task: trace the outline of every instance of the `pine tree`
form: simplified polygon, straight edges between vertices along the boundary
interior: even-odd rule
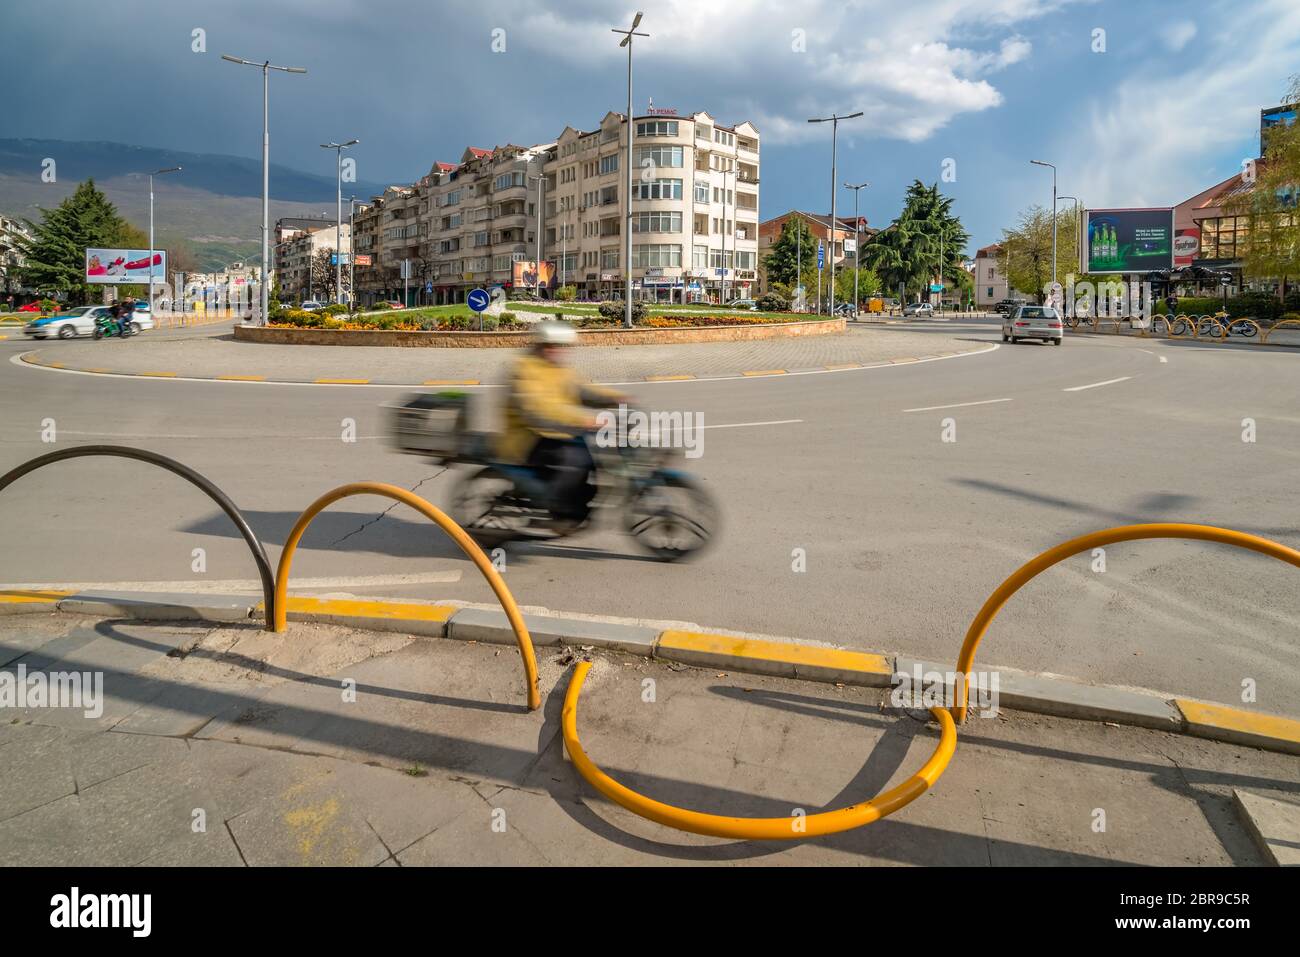
[[[908,188],[902,212],[892,224],[875,235],[863,248],[863,264],[872,268],[886,289],[893,291],[901,285],[905,289],[927,290],[930,282],[940,277],[949,285],[960,285],[965,271],[962,264],[969,235],[951,209],[953,200],[940,194],[937,184],[928,187],[916,179]]]
[[[78,185],[74,193],[53,209],[43,209],[41,222],[26,221],[33,237],[22,244],[26,263],[21,269],[22,282],[45,293],[58,297],[70,304],[90,302],[92,287],[84,282],[86,248],[117,246],[129,227],[103,193],[90,178]]]

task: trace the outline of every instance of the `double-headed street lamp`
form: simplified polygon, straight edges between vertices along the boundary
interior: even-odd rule
[[[626,185],[627,189],[626,204],[627,214],[625,224],[625,327],[632,328],[632,214],[633,157],[632,153],[633,131],[632,96],[632,41],[634,36],[649,37],[647,33],[636,32],[642,18],[642,12],[637,12],[628,30],[613,29],[612,32],[624,35],[619,47],[626,47],[628,52],[627,83],[627,102]]]
[[[832,122],[833,129],[832,146],[831,193],[831,226],[829,239],[830,245],[830,251],[829,315],[834,316],[835,293],[834,289],[835,273],[835,233],[837,224],[836,211],[836,198],[837,194],[836,181],[837,130],[839,121],[863,116],[863,110],[844,116],[833,114],[829,117],[823,118],[809,118],[808,123]]]
[[[359,143],[359,139],[353,139],[343,143],[332,142],[325,144],[320,144],[322,148],[336,150],[337,158],[336,233],[335,255],[336,265],[336,303],[342,303],[342,289],[341,268],[342,264],[341,237],[341,198],[342,150],[350,147]]]
[[[1037,160],[1030,160],[1031,164],[1052,168],[1052,184],[1053,236],[1052,267],[1052,275],[1053,295],[1057,281],[1057,217],[1056,213],[1057,199],[1057,169],[1055,165]]]
[[[154,298],[154,187],[154,176],[182,171],[182,167],[178,167],[159,169],[149,174],[149,242],[150,246],[148,263],[149,267],[149,281],[147,297],[151,316],[153,312]]]
[[[269,239],[270,232],[269,215],[269,70],[276,70],[287,73],[306,74],[305,68],[272,65],[269,61],[257,62],[222,54],[222,59],[236,64],[253,66],[262,70],[263,82],[263,189],[262,257],[264,268],[270,262]],[[269,290],[267,280],[264,276],[260,292],[260,324],[267,324]]]
[[[855,198],[854,209],[855,259],[854,290],[854,304],[855,315],[858,307],[859,297],[860,249],[860,225],[858,204],[860,190],[870,186],[870,182],[864,182],[860,184],[854,184],[844,183],[844,188],[853,190]]]

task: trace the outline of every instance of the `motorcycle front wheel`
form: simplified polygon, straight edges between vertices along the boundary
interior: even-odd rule
[[[659,474],[654,482],[641,488],[628,505],[625,515],[625,528],[638,545],[665,562],[678,561],[700,553],[719,530],[719,512],[713,497],[694,479],[680,474]]]
[[[104,335],[103,329],[97,325],[93,330],[92,335],[93,339],[98,340],[102,339]]]

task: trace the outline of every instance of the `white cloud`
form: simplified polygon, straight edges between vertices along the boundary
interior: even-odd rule
[[[1061,178],[1091,206],[1175,205],[1233,173],[1237,167],[1223,165],[1224,152],[1242,141],[1256,145],[1247,152],[1256,153],[1259,108],[1277,103],[1300,52],[1300,7],[1291,0],[1264,0],[1248,8],[1238,2],[1225,9],[1220,29],[1207,41],[1205,55],[1178,61],[1180,70],[1153,70],[1150,60],[1138,59],[1130,74],[1091,107],[1090,115],[1068,130],[1054,150],[1062,158]],[[1207,179],[1206,168],[1216,168],[1220,171]]]
[[[685,64],[708,77],[709,88],[698,104],[676,104],[684,108],[707,108],[727,121],[752,120],[768,142],[802,139],[820,134],[805,118],[861,110],[867,115],[853,125],[856,131],[913,141],[923,140],[961,114],[992,109],[1004,101],[994,82],[996,74],[1028,58],[1032,45],[1015,28],[1080,0],[938,0],[908,3],[897,0],[811,0],[795,5],[779,0],[647,0],[641,29],[651,36],[636,40],[637,85],[646,90],[655,72]],[[612,14],[586,2],[571,12],[541,14],[531,0],[516,0],[511,39],[538,51],[575,50],[583,57],[617,58],[625,55],[609,28],[629,22],[631,14]]]
[[[1171,51],[1178,52],[1197,34],[1197,25],[1190,21],[1179,21],[1166,26],[1162,34],[1162,39],[1164,43]]]

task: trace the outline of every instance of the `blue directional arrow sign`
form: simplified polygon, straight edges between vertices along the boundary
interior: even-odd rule
[[[470,309],[478,314],[482,312],[490,305],[490,297],[486,290],[481,288],[477,288],[467,293],[466,302]]]
[[[819,271],[824,269],[824,258],[825,248],[823,243],[819,241],[817,253],[817,268]]]

